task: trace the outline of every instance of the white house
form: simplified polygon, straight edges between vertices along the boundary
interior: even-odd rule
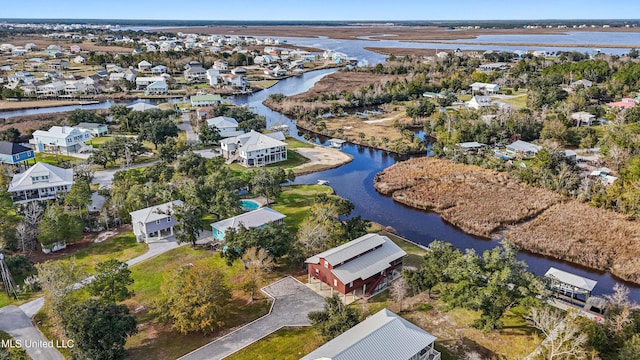
[[[532,157],[536,155],[542,148],[542,146],[536,145],[522,140],[518,140],[506,146],[506,153],[510,155],[514,155],[522,157]]]
[[[227,71],[228,69],[228,65],[227,61],[223,60],[216,60],[213,65],[213,68],[218,70],[219,71]]]
[[[153,74],[160,75],[167,72],[167,67],[163,65],[158,65],[150,69]]]
[[[477,110],[483,107],[485,107],[493,105],[493,101],[490,97],[486,96],[473,96],[471,100],[467,102],[466,103],[467,107],[472,108]]]
[[[35,152],[44,152],[48,151],[59,152],[68,154],[72,153],[81,152],[88,149],[84,142],[91,140],[92,136],[90,131],[75,129],[77,128],[66,126],[52,126],[48,131],[38,130],[33,133],[33,139],[30,140],[30,143],[35,144]]]
[[[349,360],[353,359],[382,360],[396,359],[401,360],[441,360],[441,354],[433,347],[436,337],[385,308],[361,322],[299,360]]]
[[[214,68],[211,68],[206,71],[206,77],[210,86],[213,86],[218,85],[220,76],[220,71]]]
[[[243,134],[243,131],[237,131],[238,123],[234,118],[222,116],[218,116],[218,117],[207,119],[207,123],[210,127],[214,126],[217,128],[220,135],[223,138],[238,136]]]
[[[147,242],[149,238],[154,236],[160,238],[167,235],[172,236],[174,233],[174,226],[178,223],[173,215],[175,212],[173,206],[180,206],[184,203],[178,199],[173,201],[131,212],[130,213],[133,230],[138,242]]]
[[[194,64],[190,66],[183,72],[184,77],[187,82],[199,82],[204,81],[207,77],[207,73],[205,69],[198,63],[199,64]]]
[[[500,89],[499,85],[495,84],[476,82],[472,84],[471,85],[471,89],[473,93],[493,94],[497,93]]]
[[[169,91],[168,84],[163,80],[161,81],[157,81],[150,84],[146,87],[145,91],[145,95],[164,95],[168,94],[168,89]]]
[[[221,100],[221,96],[218,94],[206,94],[202,95],[195,95],[190,97],[190,102],[192,106],[192,107],[196,107],[209,106],[220,104]]]
[[[139,77],[135,79],[136,86],[137,90],[142,90],[146,89],[147,86],[153,83],[161,81],[165,81],[165,78],[161,76],[155,76],[153,77]]]
[[[596,116],[591,114],[587,112],[582,111],[580,112],[576,112],[571,115],[571,119],[575,121],[578,127],[579,126],[584,125],[591,126],[596,119]]]
[[[146,72],[146,71],[150,71],[153,65],[149,62],[145,60],[144,60],[137,64],[137,66],[139,71]]]
[[[74,182],[73,177],[73,169],[65,169],[56,167],[46,163],[39,162],[22,173],[14,175],[8,189],[14,203],[24,203],[32,201],[54,199],[57,193],[64,193],[69,191]]]
[[[270,223],[275,223],[282,222],[286,216],[268,207],[264,207],[251,211],[229,218],[211,224],[214,238],[223,242],[226,231],[232,228],[238,230],[242,225],[246,228],[258,228]]]
[[[284,136],[281,132],[265,135],[253,130],[250,132],[239,136],[231,137],[221,140],[221,147],[222,155],[227,157],[227,164],[237,160],[244,167],[262,166],[278,162],[287,160],[287,145],[285,142],[275,139],[274,136]]]

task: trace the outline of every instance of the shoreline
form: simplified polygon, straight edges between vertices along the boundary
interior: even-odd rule
[[[312,148],[302,148],[292,149],[302,156],[310,160],[309,161],[294,168],[293,170],[296,176],[299,176],[334,169],[353,161],[354,157],[339,150],[319,145],[316,145]]]

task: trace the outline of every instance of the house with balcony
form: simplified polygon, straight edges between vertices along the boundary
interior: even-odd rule
[[[261,208],[219,221],[211,224],[213,233],[213,238],[220,241],[224,241],[225,233],[232,228],[236,230],[239,230],[241,226],[249,229],[261,227],[271,223],[280,223],[284,221],[285,215],[280,213],[279,212],[268,207],[261,207]]]
[[[203,82],[207,80],[207,75],[206,70],[198,63],[188,64],[189,68],[185,69],[183,73],[184,77],[187,82]]]
[[[108,134],[108,127],[106,124],[94,123],[89,123],[81,122],[83,123],[79,123],[74,127],[82,131],[89,131],[93,137],[99,137],[104,136]]]
[[[194,95],[190,97],[190,102],[192,107],[212,106],[220,104],[221,100],[221,96],[218,94],[204,94],[200,95]]]
[[[32,149],[16,143],[8,142],[4,141],[0,141],[0,163],[12,165],[19,165],[23,162],[28,162],[28,160],[35,159],[35,155]]]
[[[30,141],[31,144],[35,145],[35,152],[59,152],[65,154],[76,153],[88,150],[84,142],[91,140],[92,136],[90,131],[77,129],[77,128],[66,126],[52,126],[48,131],[38,130],[33,133],[33,137]]]
[[[385,308],[384,308],[302,358],[300,360],[349,360],[353,359],[384,360],[394,359],[401,360],[441,360],[441,354],[433,347],[436,337]]]
[[[130,213],[133,230],[138,242],[148,242],[151,238],[155,237],[159,239],[165,236],[173,236],[174,232],[174,226],[178,224],[174,216],[174,206],[180,206],[184,203],[178,199],[173,201],[131,212]]]
[[[145,95],[149,96],[150,95],[164,95],[168,94],[169,90],[169,87],[166,81],[162,80],[163,81],[157,81],[150,84],[146,87],[145,91]]]
[[[155,76],[153,77],[139,77],[135,78],[136,88],[138,90],[144,90],[151,84],[158,82],[166,82],[165,78],[161,76]]]
[[[221,151],[223,156],[227,158],[227,163],[229,164],[235,161],[246,167],[262,166],[287,160],[287,143],[277,139],[285,136],[280,132],[264,134],[252,130],[251,132],[237,136],[231,137],[221,140]]]
[[[36,201],[54,199],[56,194],[69,192],[74,182],[73,177],[73,169],[65,169],[56,167],[46,163],[39,162],[22,173],[14,175],[8,189],[14,203],[24,203],[32,201]]]
[[[408,254],[387,237],[376,234],[368,234],[349,242],[313,256],[305,260],[308,267],[308,280],[310,284],[314,281],[320,281],[320,289],[324,285],[328,285],[332,294],[335,290],[346,298],[348,294],[363,297],[368,297],[384,290],[389,286],[390,282],[400,276],[403,258]]]

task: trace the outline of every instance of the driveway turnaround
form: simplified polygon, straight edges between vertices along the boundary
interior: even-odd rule
[[[180,358],[180,360],[216,360],[221,359],[253,343],[285,326],[305,326],[310,324],[306,314],[312,311],[322,310],[324,305],[324,299],[319,295],[295,279],[289,276],[264,287],[262,291],[274,299],[270,313],[248,324],[243,327],[220,338]]]
[[[32,323],[30,318],[21,310],[16,306],[11,305],[0,308],[0,329],[6,332],[14,338],[16,346],[22,347],[32,359],[43,360],[64,360],[64,358],[53,345],[54,345],[45,338],[42,333],[35,328]]]

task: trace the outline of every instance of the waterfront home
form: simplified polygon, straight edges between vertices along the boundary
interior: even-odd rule
[[[214,68],[211,68],[206,71],[206,76],[208,83],[210,86],[214,86],[218,85],[220,78],[220,71]]]
[[[108,134],[108,127],[106,124],[94,123],[87,123],[83,122],[78,124],[74,127],[82,131],[89,131],[93,137],[100,137],[105,135]]]
[[[253,130],[250,132],[242,135],[231,137],[221,140],[221,154],[227,158],[227,163],[231,163],[237,161],[245,167],[262,166],[287,160],[287,144],[281,140],[277,140],[274,136],[279,136],[279,133],[263,134]]]
[[[130,68],[124,71],[124,79],[130,82],[135,82],[137,77],[138,71],[132,68]]]
[[[153,66],[151,63],[145,60],[143,60],[137,64],[138,70],[142,72],[146,72],[150,71]]]
[[[247,87],[248,85],[248,81],[246,77],[244,76],[235,75],[231,74],[226,74],[221,76],[224,83],[236,88],[243,89]]]
[[[23,162],[28,162],[28,160],[35,159],[35,155],[33,150],[20,144],[9,142],[4,141],[0,141],[0,162],[3,163],[13,165],[18,165]]]
[[[218,116],[218,117],[207,119],[208,126],[212,127],[216,127],[221,137],[224,138],[232,137],[241,135],[245,132],[237,130],[238,122],[234,118],[222,116]]]
[[[580,301],[585,302],[591,295],[591,293],[597,284],[597,281],[587,278],[552,267],[551,266],[544,276],[544,280],[546,281],[549,288],[556,296],[560,296],[562,298],[567,297],[573,301]]]
[[[87,148],[84,143],[92,138],[91,132],[84,130],[80,130],[73,127],[65,126],[52,126],[48,131],[38,130],[33,133],[33,138],[29,142],[35,145],[35,152],[41,152],[54,151],[69,154],[83,151]]]
[[[161,76],[156,76],[152,77],[137,77],[135,80],[137,90],[142,90],[146,89],[146,87],[153,83],[163,81],[165,81],[165,78]]]
[[[232,74],[237,75],[246,75],[247,73],[246,69],[241,67],[237,67],[231,70],[231,72]]]
[[[261,227],[270,223],[280,223],[284,221],[285,215],[280,213],[279,212],[268,207],[261,207],[261,208],[219,221],[211,224],[214,239],[224,241],[225,233],[232,228],[236,230],[240,229],[241,226],[248,229]]]
[[[206,71],[200,63],[195,62],[189,64],[187,69],[184,70],[183,75],[187,82],[201,82],[207,79],[206,75]]]
[[[300,360],[350,360],[354,359],[383,360],[395,359],[404,360],[441,360],[441,354],[433,347],[436,337],[385,308],[384,308],[302,358]]]
[[[578,127],[579,126],[583,125],[590,126],[591,126],[596,119],[595,115],[593,115],[587,112],[582,111],[580,112],[576,112],[572,114],[571,115],[571,119],[575,121]]]
[[[518,140],[506,146],[506,152],[508,155],[515,156],[523,158],[527,158],[535,156],[542,148],[542,146],[536,145],[522,140]]]
[[[476,82],[470,85],[472,93],[494,94],[498,92],[500,88],[499,85],[495,84],[487,83]]]
[[[499,62],[495,63],[483,64],[478,67],[478,70],[483,71],[489,71],[504,70],[508,70],[510,66],[506,63],[502,62]]]
[[[159,107],[155,105],[150,104],[143,102],[139,102],[135,103],[126,107],[132,110],[130,111],[147,111],[152,110],[159,109]]]
[[[132,228],[138,242],[148,242],[151,237],[157,237],[158,239],[164,236],[173,236],[174,232],[174,226],[178,223],[173,215],[175,213],[174,206],[180,206],[184,203],[178,199],[170,202],[165,203],[130,212]]]
[[[308,266],[308,281],[317,280],[321,282],[320,286],[322,290],[322,284],[328,285],[332,295],[335,290],[344,296],[345,301],[348,294],[365,297],[373,295],[386,289],[391,282],[401,275],[402,260],[408,254],[387,237],[376,234],[368,234],[351,241],[308,258],[304,261]]]
[[[493,101],[490,97],[486,96],[473,96],[466,104],[467,107],[472,108],[478,110],[481,108],[490,106],[495,105]]]
[[[218,94],[205,94],[201,95],[194,95],[190,97],[190,102],[192,107],[211,106],[220,104],[221,100],[221,96]]]
[[[146,96],[153,95],[164,95],[168,94],[169,90],[169,89],[168,85],[166,81],[162,80],[163,81],[157,81],[150,84],[145,88],[145,94]]]
[[[67,169],[59,168],[49,164],[39,162],[22,173],[14,175],[8,189],[14,203],[24,203],[34,201],[46,200],[55,198],[56,194],[69,192],[73,183],[73,169]]]

